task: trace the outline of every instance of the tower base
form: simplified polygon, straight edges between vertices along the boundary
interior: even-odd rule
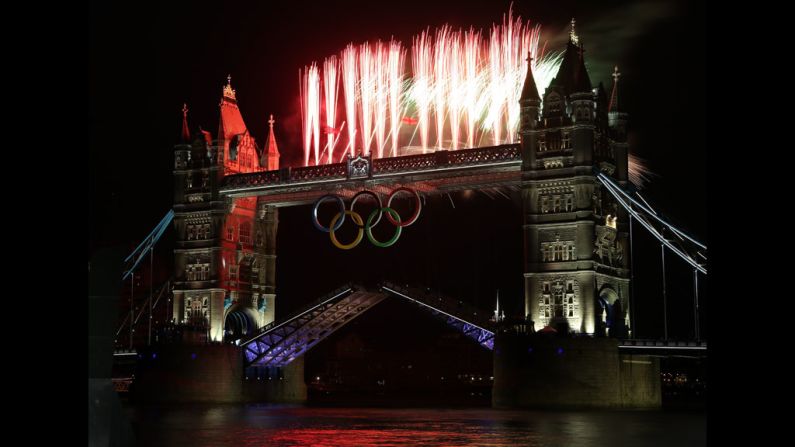
[[[246,379],[241,348],[235,345],[221,344],[176,344],[141,351],[134,380],[130,390],[131,401],[146,403],[281,403],[285,402],[300,403],[306,400],[303,357],[299,357],[270,380]]]
[[[645,408],[652,409],[661,407],[661,387],[659,359],[647,356],[619,354],[617,340],[606,338],[564,338],[539,334],[498,334],[495,341],[494,358],[494,381],[492,397],[492,406],[498,408],[565,408],[572,409],[595,408]]]

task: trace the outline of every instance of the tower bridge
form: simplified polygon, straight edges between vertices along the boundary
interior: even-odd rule
[[[174,148],[174,209],[132,256],[126,277],[170,223],[177,234],[173,288],[173,315],[176,323],[204,323],[209,341],[238,340],[247,366],[284,367],[346,323],[391,296],[415,302],[495,353],[495,404],[518,405],[550,402],[533,398],[539,363],[528,358],[528,352],[546,352],[544,342],[532,338],[534,331],[544,329],[581,336],[570,343],[576,352],[591,351],[587,340],[612,340],[598,345],[600,364],[620,378],[605,385],[606,406],[659,405],[659,395],[632,381],[659,375],[659,365],[651,361],[628,360],[635,370],[626,373],[624,359],[641,354],[651,358],[667,349],[705,353],[706,343],[674,345],[633,341],[632,298],[632,231],[638,225],[660,241],[664,258],[666,249],[693,267],[695,281],[707,272],[706,246],[667,221],[631,188],[626,115],[619,101],[617,72],[610,97],[601,83],[593,89],[579,41],[569,40],[559,72],[541,98],[529,66],[520,97],[519,143],[382,158],[363,153],[336,164],[282,168],[271,115],[268,139],[262,150],[245,125],[230,78],[223,88],[217,137],[204,130],[191,136],[184,107],[181,140]],[[417,290],[384,283],[376,290],[349,286],[313,303],[287,319],[276,320],[276,239],[279,207],[309,204],[330,193],[346,199],[365,189],[383,195],[399,187],[411,187],[422,197],[462,190],[514,189],[521,192],[523,213],[524,276],[524,313],[511,316],[516,326],[503,337],[484,312],[448,307]],[[581,384],[591,380],[565,368],[548,372]],[[589,369],[595,358],[585,354],[566,368]],[[694,306],[696,333],[698,339],[698,298],[696,286]],[[553,355],[540,364],[548,366],[555,362]],[[578,402],[573,394],[564,403]],[[646,394],[635,400],[639,388]]]

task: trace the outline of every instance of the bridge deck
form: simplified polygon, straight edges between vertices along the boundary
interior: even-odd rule
[[[478,189],[519,185],[521,180],[521,150],[518,144],[452,151],[437,151],[432,153],[379,159],[372,160],[368,157],[351,158],[342,163],[233,175],[225,177],[220,189],[222,195],[230,197],[244,197],[257,196],[266,203],[278,206],[285,206],[311,203],[322,195],[333,192],[346,198],[365,188],[387,194],[397,186],[409,186],[422,193],[447,192],[474,188]]]

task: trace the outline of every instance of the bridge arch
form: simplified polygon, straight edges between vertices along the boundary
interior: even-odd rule
[[[625,316],[621,300],[619,295],[611,285],[604,285],[599,291],[596,305],[597,312],[595,316],[597,321],[595,326],[597,335],[604,336],[621,337],[625,336],[624,331],[625,326],[624,322]]]
[[[234,340],[251,334],[258,329],[257,318],[255,310],[249,307],[243,306],[239,304],[234,304],[226,311],[224,319],[224,339],[229,339]]]

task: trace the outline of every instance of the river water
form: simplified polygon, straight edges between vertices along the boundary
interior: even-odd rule
[[[177,447],[217,447],[302,446],[325,447],[372,446],[486,446],[490,447],[539,446],[583,447],[600,446],[672,446],[681,447],[706,445],[706,418],[703,412],[638,411],[531,411],[497,410],[489,408],[458,409],[406,408],[322,408],[268,405],[192,405],[176,407],[141,407],[127,408],[139,445]]]

